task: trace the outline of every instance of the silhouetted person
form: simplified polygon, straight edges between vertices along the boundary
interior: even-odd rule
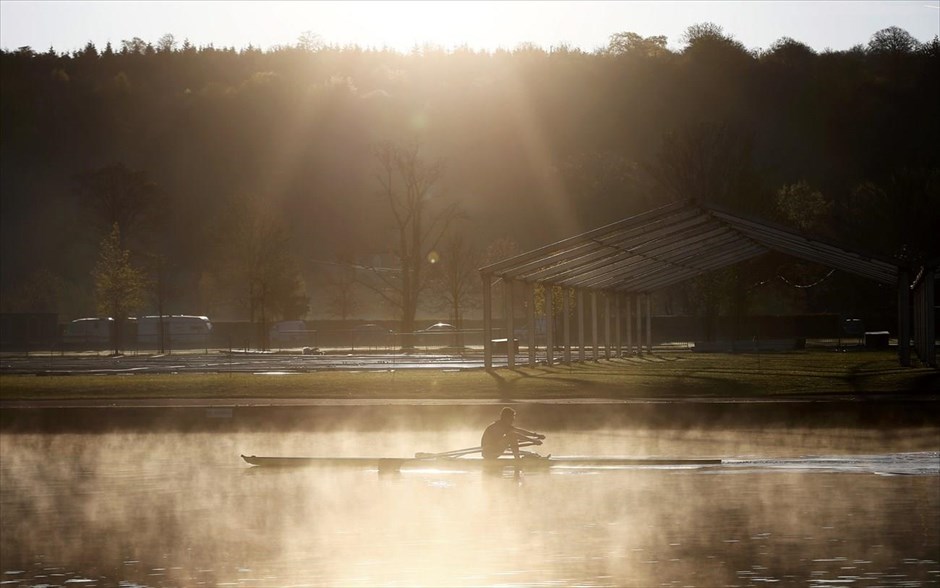
[[[511,449],[515,458],[520,458],[519,442],[528,442],[539,446],[546,436],[513,426],[515,412],[512,408],[506,407],[501,411],[499,420],[493,422],[484,431],[481,440],[482,455],[484,459],[495,459],[502,455],[507,449]]]

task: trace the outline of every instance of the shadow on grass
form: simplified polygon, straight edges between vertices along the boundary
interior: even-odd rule
[[[608,369],[621,367],[588,361],[550,367],[545,366],[534,368],[503,368],[486,370],[497,386],[500,400],[506,402],[528,393],[519,386],[524,382],[527,389],[542,389],[541,397],[589,397],[609,399],[626,399],[638,397],[672,397],[676,396],[715,397],[721,396],[742,397],[760,392],[757,384],[736,379],[733,373],[724,375],[690,372],[656,372],[633,375],[625,374],[619,377]],[[510,379],[503,375],[513,374],[518,377]],[[636,379],[641,377],[644,381],[639,386]],[[599,381],[594,378],[605,378],[609,381]]]
[[[893,374],[911,369],[894,366],[886,367],[883,361],[871,361],[858,364],[849,369],[849,373],[839,379],[843,381],[857,394],[864,394],[879,386],[871,386],[880,378],[889,377]],[[931,372],[921,374],[911,378],[897,389],[891,391],[915,394],[935,394],[940,392],[940,372],[935,370]]]
[[[499,399],[502,401],[508,401],[511,399],[510,392],[512,384],[499,374],[497,369],[491,368],[487,368],[486,373],[493,378],[499,392]]]

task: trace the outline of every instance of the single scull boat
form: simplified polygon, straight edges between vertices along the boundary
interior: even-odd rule
[[[445,454],[418,454],[413,458],[339,457],[289,457],[241,456],[249,465],[264,467],[299,467],[316,466],[368,468],[383,471],[398,471],[403,468],[414,469],[439,469],[492,468],[496,469],[507,468],[542,469],[557,467],[570,468],[657,467],[721,465],[722,460],[710,458],[648,458],[569,456],[542,456],[535,453],[526,452],[518,460],[510,455],[494,459],[470,458]]]

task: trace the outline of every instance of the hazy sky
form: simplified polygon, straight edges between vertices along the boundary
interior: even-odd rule
[[[427,43],[449,48],[465,44],[475,49],[513,48],[525,41],[546,48],[563,44],[589,51],[605,46],[611,34],[628,30],[645,36],[667,35],[670,48],[679,48],[682,33],[691,23],[714,22],[750,49],[767,48],[776,40],[786,35],[820,50],[840,50],[866,43],[874,32],[890,26],[900,26],[922,42],[940,34],[940,0],[888,1],[802,1],[580,2],[558,1],[531,2],[443,1],[395,2],[391,1],[295,2],[158,1],[154,2],[24,1],[0,0],[0,46],[8,50],[28,45],[37,51],[71,51],[82,48],[89,40],[102,49],[109,40],[117,50],[121,40],[136,37],[154,43],[163,35],[171,32],[180,43],[187,38],[193,45],[244,48],[250,45],[264,49],[277,45],[293,45],[305,30],[317,34],[326,44],[392,48],[402,51]]]

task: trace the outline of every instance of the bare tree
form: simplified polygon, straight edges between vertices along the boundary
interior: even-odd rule
[[[457,232],[444,242],[441,248],[431,260],[436,269],[433,289],[447,307],[458,333],[457,345],[463,347],[462,322],[463,310],[478,306],[480,289],[477,271],[482,257],[477,249],[471,242],[467,241],[462,233]]]
[[[157,51],[161,53],[170,53],[174,51],[176,47],[177,43],[174,35],[167,33],[160,37],[157,43]]]
[[[377,179],[381,187],[381,193],[388,204],[394,224],[394,242],[390,249],[399,262],[398,272],[386,272],[379,268],[371,268],[371,280],[365,285],[401,311],[401,329],[404,347],[412,347],[416,313],[421,294],[429,287],[429,276],[425,269],[429,254],[436,249],[440,241],[458,215],[458,208],[454,203],[438,206],[434,189],[444,172],[443,162],[439,161],[428,163],[422,158],[420,144],[415,141],[407,145],[385,142],[376,146],[374,154],[378,164]]]
[[[328,313],[345,320],[354,314],[360,308],[360,301],[357,295],[356,288],[359,281],[356,275],[356,268],[352,264],[350,260],[340,257],[334,268],[329,271],[324,280],[326,288]]]
[[[317,34],[310,31],[305,31],[298,37],[297,48],[305,52],[312,53],[316,52],[324,48],[325,45],[321,37]]]
[[[143,254],[143,266],[148,275],[145,285],[158,316],[157,347],[160,353],[165,353],[167,349],[167,338],[165,318],[167,304],[175,292],[174,283],[171,277],[171,267],[166,255],[157,253]]]
[[[267,348],[267,326],[270,321],[281,319],[299,319],[308,312],[309,302],[288,232],[284,224],[267,203],[256,197],[245,197],[234,200],[220,219],[218,243],[218,261],[216,269],[217,286],[233,294],[235,303],[248,311],[249,320],[259,325],[258,336],[261,348]]]

